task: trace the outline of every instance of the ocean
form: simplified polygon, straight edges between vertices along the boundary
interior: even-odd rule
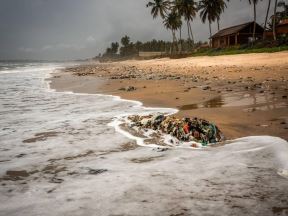
[[[227,145],[200,149],[179,148],[179,146],[163,149],[153,144],[145,144],[144,139],[131,134],[121,129],[120,125],[125,122],[124,116],[135,114],[164,113],[174,113],[178,110],[166,108],[145,108],[140,102],[123,100],[115,96],[66,92],[57,92],[50,88],[48,79],[53,72],[65,67],[75,65],[75,63],[11,63],[0,63],[0,215],[169,215],[175,214],[190,215],[232,215],[264,215],[269,211],[286,211],[284,207],[288,205],[288,145],[286,141],[276,137],[263,136],[247,137],[231,141]]]

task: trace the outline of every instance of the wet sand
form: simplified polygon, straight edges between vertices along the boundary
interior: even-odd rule
[[[90,64],[68,69],[56,75],[52,80],[52,87],[60,91],[71,91],[87,93],[101,93],[121,96],[122,98],[141,101],[145,106],[158,107],[170,107],[179,109],[177,116],[182,117],[186,116],[206,119],[218,125],[228,139],[254,135],[270,135],[288,139],[288,102],[287,98],[288,92],[288,51],[270,54],[253,54],[212,57],[197,57],[174,60],[166,59],[160,59],[141,61],[132,60],[113,63]],[[133,86],[137,90],[125,91],[129,86]]]
[[[94,96],[45,92],[39,96],[31,94],[30,87],[27,95],[32,102],[23,102],[29,107],[36,106],[34,111],[25,117],[22,113],[22,105],[16,119],[22,119],[22,124],[12,122],[12,128],[20,126],[32,129],[22,137],[22,133],[12,133],[1,146],[0,207],[2,215],[52,215],[153,215],[158,216],[187,215],[287,215],[288,199],[288,179],[287,142],[279,138],[266,136],[241,138],[213,148],[194,149],[174,148],[169,149],[141,147],[127,137],[118,134],[117,130],[107,125],[115,115],[115,110],[129,109],[130,103],[117,107],[105,106]],[[210,116],[217,123],[226,122],[221,125],[228,135],[232,114],[240,122],[237,127],[231,128],[231,132],[241,135],[250,130],[245,124],[244,117],[238,115],[248,113],[253,117],[245,119],[250,125],[259,124],[266,117],[272,118],[272,113],[278,118],[287,116],[286,99],[282,97],[286,91],[286,73],[283,65],[278,69],[261,72],[262,76],[274,77],[263,83],[257,78],[248,78],[246,73],[243,82],[232,83],[238,79],[218,80],[212,76],[222,77],[222,70],[208,77],[198,71],[187,75],[178,75],[184,72],[176,67],[169,66],[167,71],[161,69],[162,65],[158,66],[159,72],[150,73],[148,61],[138,62],[131,61],[124,63],[102,64],[78,67],[54,75],[52,87],[60,91],[64,90],[87,93],[102,93],[120,95],[126,98],[141,100],[147,105],[177,107],[182,110],[176,115]],[[117,89],[129,86],[135,86],[137,90],[128,92]],[[147,65],[147,70],[136,68],[132,63]],[[23,79],[11,83],[12,87],[20,85]],[[278,123],[285,128],[286,123]],[[257,131],[250,131],[254,136]],[[193,58],[184,61],[195,61]],[[19,87],[18,92],[25,90]],[[39,124],[40,116],[44,117]],[[9,97],[12,102],[15,97]],[[267,127],[262,124],[261,129]]]

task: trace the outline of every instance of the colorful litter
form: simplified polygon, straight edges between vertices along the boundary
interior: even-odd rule
[[[209,144],[213,144],[224,140],[224,136],[217,126],[205,120],[197,118],[187,118],[179,119],[174,116],[156,115],[150,115],[144,116],[134,115],[128,117],[131,123],[130,127],[137,127],[141,129],[151,129],[155,131],[158,131],[163,133],[168,134],[176,138],[180,141],[186,142],[190,142],[194,141],[202,144],[202,146],[206,146]]]

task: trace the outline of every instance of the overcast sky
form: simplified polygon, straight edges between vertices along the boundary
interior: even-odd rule
[[[0,59],[34,59],[57,60],[76,59],[93,57],[104,51],[109,44],[114,41],[119,41],[122,36],[126,34],[130,36],[133,41],[139,40],[144,41],[155,39],[171,40],[171,33],[164,28],[160,19],[153,20],[150,14],[150,10],[145,7],[147,0],[0,0]],[[253,21],[253,11],[247,0],[231,0],[227,8],[221,19],[221,28],[227,27],[249,21]],[[208,24],[203,24],[198,17],[193,23],[193,28],[195,39],[204,41],[208,39],[209,33]],[[269,0],[264,0],[257,5],[258,18],[257,23],[263,24],[267,6]],[[213,34],[216,30],[216,23],[213,26]],[[274,5],[274,0],[272,0],[272,13]]]

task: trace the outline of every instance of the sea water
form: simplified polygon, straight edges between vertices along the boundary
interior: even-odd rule
[[[102,95],[80,94],[69,92],[56,92],[50,88],[47,79],[57,70],[74,64],[46,63],[0,63],[0,215],[165,215],[178,214],[197,215],[201,214],[212,215],[235,214],[239,215],[259,214],[278,210],[283,213],[288,205],[288,187],[287,178],[288,158],[287,142],[281,139],[267,136],[242,138],[233,141],[228,145],[200,150],[182,149],[177,148],[161,149],[156,145],[145,145],[143,138],[135,136],[121,129],[120,125],[124,122],[124,117],[133,114],[163,113],[170,114],[178,110],[159,108],[144,108],[140,102],[123,100],[118,97]]]

